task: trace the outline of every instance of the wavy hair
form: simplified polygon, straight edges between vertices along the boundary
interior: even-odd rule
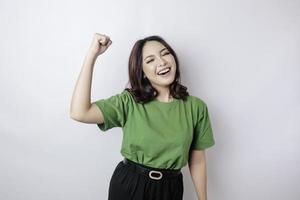
[[[124,89],[131,93],[137,103],[145,103],[152,100],[156,98],[159,92],[155,89],[147,78],[148,77],[144,77],[144,73],[142,67],[142,52],[144,44],[148,41],[157,41],[164,45],[175,58],[176,66],[176,70],[175,77],[174,81],[170,84],[169,89],[170,89],[170,93],[174,98],[186,100],[186,99],[189,94],[187,91],[187,87],[183,86],[180,82],[180,71],[179,62],[177,56],[175,52],[167,42],[160,36],[156,35],[152,35],[136,41],[131,51],[128,64],[128,68],[129,80],[127,84],[129,84],[131,88],[126,88]]]

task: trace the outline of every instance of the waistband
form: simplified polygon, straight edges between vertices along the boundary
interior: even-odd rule
[[[143,165],[139,163],[137,163],[126,158],[124,158],[122,162],[126,165],[127,165],[135,171],[142,174],[147,176],[155,180],[159,180],[163,178],[166,178],[175,177],[181,174],[181,169],[159,169]]]

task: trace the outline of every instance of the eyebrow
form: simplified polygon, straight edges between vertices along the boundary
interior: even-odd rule
[[[162,49],[161,48],[160,53],[164,50],[167,49],[166,47]],[[148,56],[143,60],[147,60],[145,59],[154,55],[150,55]]]

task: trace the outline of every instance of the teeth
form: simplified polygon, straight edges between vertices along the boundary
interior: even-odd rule
[[[163,74],[161,73],[167,72],[171,69],[169,68],[168,68],[164,70],[159,72],[158,74]]]

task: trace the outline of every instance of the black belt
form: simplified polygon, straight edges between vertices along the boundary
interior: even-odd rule
[[[126,158],[124,158],[123,161],[123,163],[131,167],[136,171],[147,176],[148,176],[152,179],[158,180],[164,177],[165,178],[177,176],[182,173],[180,169],[159,169],[146,166],[140,164],[132,161]]]

